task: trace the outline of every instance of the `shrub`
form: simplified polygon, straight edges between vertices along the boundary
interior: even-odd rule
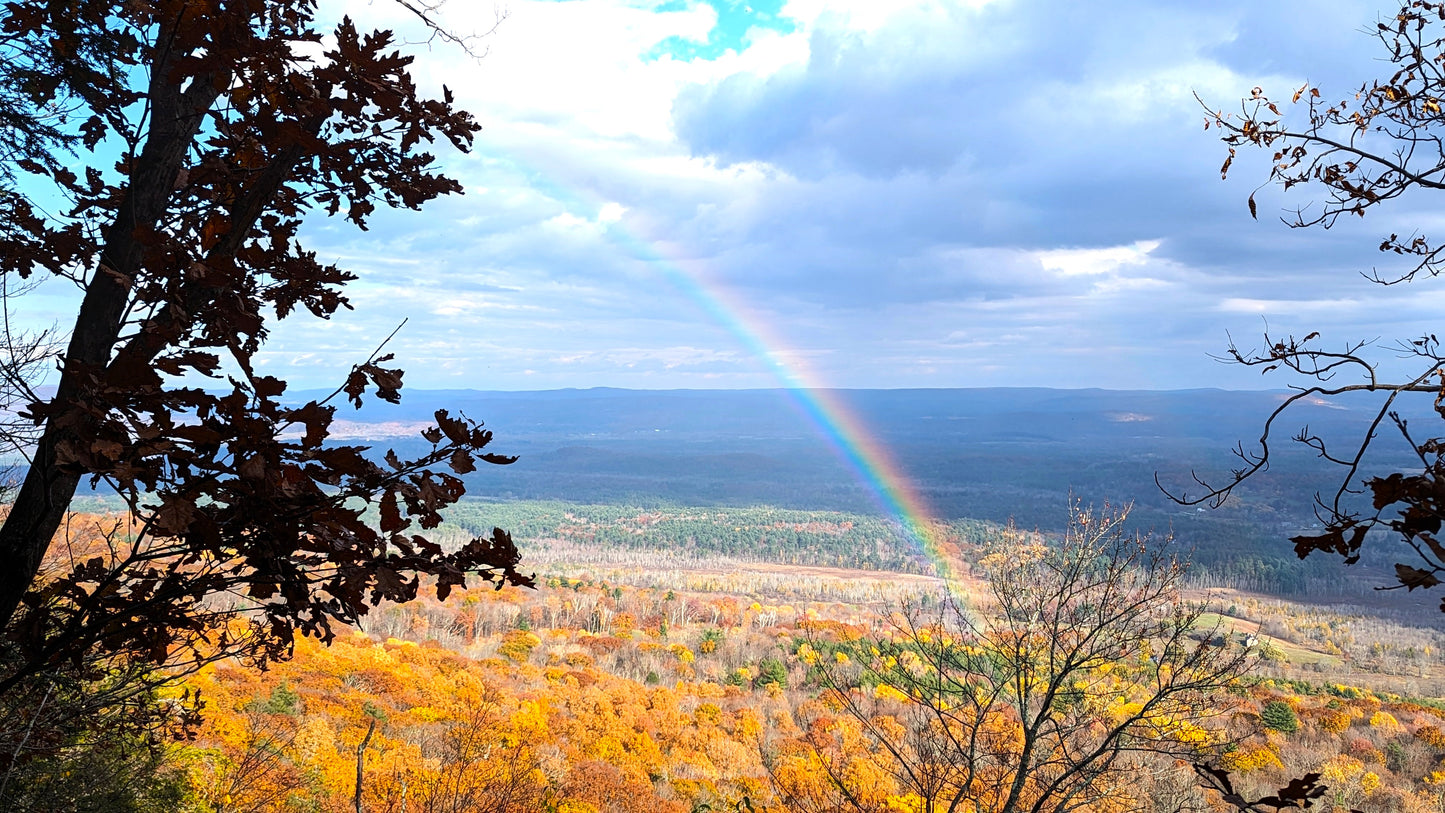
[[[1384,762],[1384,755],[1370,740],[1360,737],[1356,737],[1351,740],[1348,746],[1348,753],[1364,763],[1371,763],[1378,764]]]
[[[532,652],[541,642],[539,637],[528,631],[517,629],[509,632],[504,636],[502,644],[497,651],[505,657],[516,662],[520,662],[526,660]]]
[[[715,725],[719,723],[721,719],[721,711],[720,707],[712,703],[702,703],[697,708],[694,714],[695,720],[700,724],[710,724]]]
[[[1283,764],[1273,751],[1265,747],[1233,750],[1225,755],[1220,759],[1225,770],[1238,773],[1245,773],[1270,768],[1283,768]]]
[[[1340,710],[1330,710],[1321,717],[1320,726],[1326,733],[1339,734],[1347,730],[1350,726],[1353,718],[1348,711]]]
[[[1298,729],[1298,718],[1292,706],[1283,701],[1276,700],[1265,704],[1260,715],[1263,725],[1267,728],[1287,734],[1295,733]]]
[[[1397,731],[1400,727],[1400,725],[1394,716],[1384,711],[1376,711],[1370,718],[1369,723],[1372,728],[1379,728],[1388,731]]]
[[[1425,725],[1416,730],[1414,734],[1415,738],[1419,740],[1432,748],[1439,750],[1445,748],[1445,734],[1438,727],[1431,725]]]
[[[722,630],[717,628],[711,628],[703,631],[702,637],[698,648],[701,653],[708,654],[715,652],[723,637]]]
[[[1284,663],[1288,662],[1288,657],[1282,648],[1268,641],[1259,643],[1256,651],[1261,660],[1272,663]]]
[[[1408,756],[1403,745],[1399,742],[1392,741],[1386,744],[1384,749],[1385,761],[1385,765],[1389,770],[1397,772],[1404,770],[1408,759]]]
[[[772,658],[764,658],[759,664],[759,675],[756,681],[757,686],[766,686],[770,684],[774,684],[785,688],[787,684],[787,674],[786,667],[782,661]]]

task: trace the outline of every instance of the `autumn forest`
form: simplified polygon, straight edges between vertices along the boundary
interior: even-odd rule
[[[1233,216],[1259,220],[1260,196],[1310,193],[1283,217],[1303,240],[1240,242],[1227,264],[1181,235],[1096,246],[1131,216],[1084,228],[1116,186],[1044,221],[1056,241],[1029,248],[1022,198],[938,216],[949,238],[855,274],[846,256],[928,217],[891,217],[921,189],[891,199],[871,186],[984,172],[1026,139],[983,143],[934,167],[944,107],[891,101],[862,117],[899,150],[863,161],[824,107],[871,97],[874,82],[939,55],[916,44],[961,20],[988,31],[1010,8],[850,9],[846,3],[521,3],[517,30],[551,19],[558,53],[616,39],[589,29],[621,21],[643,82],[597,80],[572,67],[565,109],[523,117],[521,143],[595,127],[605,147],[564,150],[596,188],[573,193],[486,138],[476,74],[494,42],[507,63],[508,11],[471,32],[476,9],[413,0],[335,6],[310,0],[14,0],[0,6],[0,809],[30,813],[1227,813],[1231,811],[1445,811],[1445,432],[1445,355],[1435,334],[1329,344],[1312,328],[1216,348],[1212,360],[1268,378],[1270,389],[1097,389],[1160,347],[1156,376],[1185,369],[1186,318],[1158,324],[1175,275],[1258,287],[1282,256],[1331,263],[1339,222],[1382,225],[1367,247],[1399,266],[1364,273],[1382,300],[1445,271],[1445,247],[1376,213],[1434,223],[1414,202],[1445,188],[1445,3],[1410,0],[1365,29],[1378,75],[1347,92],[1308,83],[1219,106],[1209,90],[1182,94],[1228,179],[1250,176]],[[871,210],[832,233],[822,259],[797,256],[822,231],[757,217],[786,236],[723,249],[732,221],[841,174]],[[907,56],[859,77],[762,105],[766,126],[733,125],[778,90],[871,57],[907,22]],[[1368,296],[1301,299],[1323,277],[1312,269],[1290,298],[1230,295],[1203,311],[1267,316],[1273,302],[1326,320]],[[670,82],[664,127],[634,133],[597,99],[625,84],[641,98]],[[910,332],[946,302],[976,309],[934,346]],[[1101,333],[1077,314],[1142,292],[1154,298]],[[968,333],[1023,291],[1033,324]],[[560,381],[559,388],[479,390],[478,371]],[[839,347],[786,345],[840,311]],[[641,199],[669,173],[687,182],[648,215]],[[722,182],[744,190],[725,204],[677,201]],[[603,183],[606,171],[641,165],[648,183]],[[746,258],[727,287],[699,267]],[[1123,94],[1165,106],[1173,81]],[[967,242],[1001,223],[1020,229],[984,248]],[[828,144],[769,145],[817,126]],[[986,199],[982,186],[949,198],[948,212]],[[915,95],[990,83],[927,80]],[[1425,297],[1390,300],[1402,326]],[[656,34],[683,15],[705,33]],[[518,101],[494,104],[504,136]],[[610,268],[604,246],[627,248],[631,260]],[[639,158],[659,137],[691,140]],[[1066,151],[1039,148],[1017,171]],[[961,294],[943,289],[985,266]],[[1154,332],[1118,341],[1133,320]],[[510,172],[530,186],[499,195]],[[1068,320],[1043,313],[1063,296]]]

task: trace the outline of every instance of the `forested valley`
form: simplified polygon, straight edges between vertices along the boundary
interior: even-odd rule
[[[1421,231],[1439,218],[1415,202],[1445,189],[1445,3],[1405,1],[1367,27],[1378,76],[1344,92],[1307,83],[1214,104],[1262,66],[1346,48],[1273,42],[1304,25],[1205,15],[1152,31],[1143,12],[1081,3],[521,2],[533,40],[507,52],[510,75],[483,72],[509,11],[422,0],[10,0],[0,6],[0,810],[28,813],[1177,813],[1445,811],[1445,432],[1445,361],[1430,295],[1362,297],[1320,272],[1368,256],[1331,243],[1240,235],[1271,193],[1295,190],[1284,225],[1319,232],[1395,205],[1406,216],[1362,243],[1400,266],[1363,272],[1382,287],[1445,274],[1445,249]],[[1264,178],[1225,218],[1182,165],[1174,124],[1199,118],[1230,172]],[[1225,391],[1198,361],[1204,330],[1225,335],[1212,360],[1271,377],[1257,390]],[[1269,327],[1278,312],[1348,331],[1419,330],[1392,343]],[[1257,348],[1217,327],[1238,315],[1266,318]]]
[[[926,702],[940,698],[915,682],[939,665],[930,634],[958,636],[955,645],[1001,658],[1010,627],[975,629],[932,613],[949,599],[935,567],[887,519],[863,514],[771,508],[653,507],[469,500],[452,507],[438,541],[449,547],[472,537],[478,524],[506,522],[537,577],[537,587],[473,588],[399,604],[385,603],[327,644],[298,636],[294,655],[261,671],[228,658],[130,697],[129,704],[196,709],[194,718],[103,740],[66,739],[64,688],[8,707],[7,717],[32,735],[22,746],[34,756],[11,767],[10,804],[37,811],[66,798],[106,799],[117,808],[258,811],[337,810],[440,811],[942,810],[956,798],[989,798],[989,774],[928,784],[908,762],[931,758],[915,746],[898,753],[889,740],[927,734]],[[1310,603],[1224,586],[1186,570],[1164,597],[1191,612],[1181,646],[1213,645],[1237,661],[1215,686],[1146,725],[1162,747],[1122,755],[1130,780],[1107,771],[1091,782],[1105,808],[1206,809],[1212,804],[1190,765],[1208,759],[1229,772],[1243,796],[1264,796],[1302,773],[1319,772],[1335,806],[1387,810],[1430,810],[1445,802],[1445,634],[1431,616],[1375,604]],[[1069,676],[1070,715],[1104,726],[1137,709],[1159,677],[1157,629],[1147,639],[1119,645]],[[1059,545],[1066,540],[983,521],[955,521],[942,529],[936,557],[957,569],[952,592],[986,613],[1001,612],[988,556],[1022,557],[1030,544]],[[94,555],[116,536],[117,514],[85,513],[67,522],[66,556]],[[1009,694],[979,723],[1000,728],[988,753],[1005,765],[1018,710]],[[1045,794],[1029,786],[1021,798],[1032,804]],[[1031,638],[1036,657],[1048,645]]]

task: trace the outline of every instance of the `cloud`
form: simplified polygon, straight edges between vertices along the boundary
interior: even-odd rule
[[[273,352],[304,348],[310,362],[342,363],[405,315],[413,318],[395,344],[400,356],[419,360],[409,381],[446,386],[766,386],[778,383],[757,351],[759,337],[820,382],[842,386],[1255,386],[1267,383],[1212,362],[1229,333],[1252,336],[1264,325],[1374,336],[1428,328],[1440,304],[1429,294],[1377,290],[1352,273],[1375,262],[1378,236],[1434,221],[1423,198],[1327,233],[1290,231],[1272,219],[1303,200],[1261,189],[1259,222],[1249,218],[1243,201],[1265,175],[1264,156],[1241,155],[1228,183],[1217,178],[1224,155],[1194,95],[1224,107],[1256,84],[1282,96],[1307,79],[1343,90],[1380,71],[1370,39],[1358,33],[1375,15],[1355,2],[1123,2],[1100,5],[1048,0],[757,3],[590,0],[531,2],[515,2],[480,63],[440,47],[424,53],[416,66],[424,85],[449,85],[485,127],[471,156],[443,156],[469,193],[413,213],[380,216],[365,236],[319,221],[308,228],[312,245],[363,273],[356,295],[358,335],[297,322],[278,332]],[[491,8],[453,3],[445,9],[462,28],[488,28]],[[390,4],[356,3],[353,13],[405,25]]]
[[[1064,276],[1079,276],[1114,275],[1121,267],[1145,264],[1150,254],[1161,245],[1159,240],[1142,240],[1126,246],[1084,249],[1059,249],[1037,252],[1036,256],[1043,267]]]

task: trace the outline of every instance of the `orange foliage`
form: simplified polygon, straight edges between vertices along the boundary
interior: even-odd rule
[[[365,809],[377,813],[477,810],[511,813],[553,810],[559,813],[684,813],[693,809],[736,810],[744,797],[757,813],[819,813],[852,809],[829,776],[838,776],[868,810],[920,810],[927,801],[904,793],[875,734],[899,744],[916,735],[909,722],[866,689],[818,691],[801,677],[819,658],[820,647],[857,644],[863,628],[798,612],[795,623],[765,631],[745,625],[723,637],[716,632],[730,610],[744,615],[750,600],[720,602],[719,613],[669,623],[667,638],[636,633],[633,620],[656,616],[663,600],[659,592],[562,581],[539,592],[468,590],[450,604],[380,609],[373,635],[344,636],[329,647],[298,639],[296,658],[262,674],[227,664],[213,664],[189,680],[206,697],[208,718],[196,741],[186,746],[188,772],[195,795],[217,809],[350,811],[358,745],[373,715],[381,722],[363,757]],[[1383,712],[1378,701],[1284,696],[1259,689],[1254,703],[1283,698],[1296,705],[1320,762],[1329,764],[1335,779],[1362,793],[1414,792],[1384,752],[1389,735],[1445,751],[1445,734],[1399,703]],[[1289,776],[1280,758],[1296,739],[1260,740],[1261,732],[1239,729],[1240,747],[1220,758],[1242,781],[1273,789]],[[731,674],[755,675],[763,658],[783,659],[791,672],[787,689],[723,684]],[[990,748],[1018,749],[1019,720],[995,713],[978,725]],[[849,702],[879,703],[872,737],[844,710]],[[465,629],[446,647],[384,636],[435,635]],[[1378,714],[1372,727],[1352,729],[1371,738],[1347,743],[1352,721]],[[979,798],[971,809],[985,810],[999,800]],[[530,619],[531,630],[516,629],[520,619]],[[978,777],[981,787],[997,777]]]
[[[1320,725],[1321,729],[1328,733],[1339,734],[1349,729],[1353,719],[1352,715],[1345,711],[1337,710],[1328,710],[1321,716]]]
[[[1433,725],[1425,725],[1416,730],[1414,733],[1415,738],[1435,749],[1440,750],[1445,750],[1445,733],[1439,728]]]

